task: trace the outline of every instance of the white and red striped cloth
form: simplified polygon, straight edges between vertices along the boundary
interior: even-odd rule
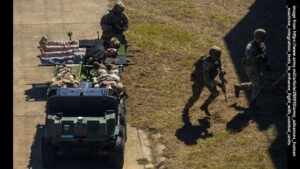
[[[44,35],[39,42],[40,46],[37,47],[41,50],[41,54],[39,57],[42,64],[59,64],[57,65],[64,64],[79,64],[82,60],[83,58],[86,54],[86,48],[79,48],[79,41],[48,41],[48,40]]]

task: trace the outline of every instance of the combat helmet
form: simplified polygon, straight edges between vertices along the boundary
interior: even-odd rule
[[[121,14],[125,9],[125,5],[120,1],[118,2],[113,6],[112,11],[117,14]]]
[[[209,50],[208,52],[209,56],[213,56],[220,57],[221,55],[221,48],[217,46],[212,46]]]
[[[266,34],[266,31],[264,29],[258,28],[260,29],[256,29],[254,32],[254,37],[257,38],[265,38]]]

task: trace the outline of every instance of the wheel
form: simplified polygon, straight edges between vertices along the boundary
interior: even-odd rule
[[[122,126],[124,127],[120,127],[120,131],[124,133],[121,134],[125,137],[123,137],[125,142],[127,141],[127,121],[125,113],[122,113],[120,116],[120,122],[121,126]]]
[[[44,137],[42,137],[41,140],[41,156],[42,164],[44,168],[52,168],[56,165],[57,161],[57,154],[56,156],[57,151],[56,147],[46,141]]]
[[[127,140],[127,131],[123,124],[122,123],[119,127],[120,134],[119,134],[124,140],[125,143]]]
[[[117,138],[115,142],[111,144],[108,148],[108,161],[111,166],[118,169],[122,169],[123,168],[124,160],[124,155],[125,145],[124,140],[121,136],[117,136]]]

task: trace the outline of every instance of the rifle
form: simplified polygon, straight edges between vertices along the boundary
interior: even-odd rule
[[[101,51],[96,53],[92,55],[92,58],[101,59],[105,53],[107,51],[105,50],[103,51]]]
[[[220,67],[219,70],[219,77],[221,81],[221,88],[224,94],[225,100],[227,102],[226,88],[226,84],[227,82],[224,76],[225,76],[225,74],[221,69]]]
[[[263,55],[260,60],[261,63],[267,72],[272,73],[272,68],[267,56],[268,55]]]
[[[273,88],[277,86],[280,82],[286,78],[287,74],[287,72],[284,72],[277,80],[272,83],[271,87]]]
[[[261,81],[264,73],[263,72],[263,71],[268,72],[271,77],[271,81],[273,81],[273,73],[271,65],[266,55],[264,54],[262,54],[258,61],[259,70]]]
[[[262,78],[263,73],[262,73],[261,69],[264,68],[262,69],[266,70],[266,72],[270,73],[272,80],[273,78],[272,68],[267,56],[267,54],[265,50],[266,49],[261,48],[261,46],[260,45],[256,43],[256,45],[258,45],[259,52],[261,53],[259,58],[258,61],[260,72],[260,77]]]

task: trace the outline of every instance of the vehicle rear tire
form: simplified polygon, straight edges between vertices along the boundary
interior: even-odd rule
[[[42,164],[44,168],[52,168],[56,166],[57,162],[57,154],[56,156],[57,151],[56,147],[51,144],[50,143],[46,141],[44,137],[42,137],[41,140],[41,158]]]
[[[122,169],[123,167],[124,161],[124,157],[125,145],[124,140],[121,136],[117,136],[117,138],[115,142],[111,144],[108,148],[108,161],[111,166],[118,169]]]

